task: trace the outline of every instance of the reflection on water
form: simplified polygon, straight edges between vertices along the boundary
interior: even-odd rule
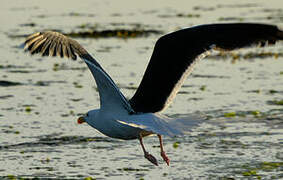
[[[164,113],[172,117],[184,117],[188,114],[204,114],[208,120],[185,137],[164,138],[166,152],[172,161],[169,168],[159,157],[158,137],[152,136],[144,139],[145,147],[158,158],[160,166],[156,167],[145,161],[138,140],[124,141],[108,138],[86,125],[76,125],[76,118],[88,111],[98,107],[99,99],[96,86],[88,70],[82,61],[69,61],[65,59],[44,58],[25,54],[18,46],[23,42],[26,35],[37,31],[54,30],[71,35],[93,54],[112,77],[127,97],[131,97],[138,86],[151,54],[154,43],[162,34],[193,25],[215,22],[248,22],[252,21],[282,25],[283,9],[280,1],[228,1],[218,0],[213,2],[203,1],[178,1],[173,3],[168,1],[86,1],[70,1],[67,6],[60,1],[25,1],[16,0],[3,2],[0,19],[2,23],[0,37],[0,90],[0,177],[13,178],[61,178],[80,179],[88,178],[105,179],[191,179],[206,179],[273,178],[278,179],[283,178],[280,170],[283,166],[282,137],[282,91],[283,78],[282,43],[278,43],[275,47],[260,49],[247,49],[224,54],[216,52],[200,63],[183,86],[175,101]]]

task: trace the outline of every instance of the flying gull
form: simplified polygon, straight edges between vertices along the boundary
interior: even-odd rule
[[[172,119],[160,114],[172,101],[186,78],[191,73],[196,62],[205,57],[208,51],[215,50],[223,50],[227,51],[250,46],[255,45],[263,46],[273,44],[279,40],[283,40],[283,31],[279,30],[277,26],[272,25],[249,23],[233,23],[229,24],[213,24],[201,25],[183,29],[165,35],[159,38],[155,45],[152,55],[141,82],[133,97],[129,100],[126,99],[112,79],[101,66],[78,42],[59,33],[50,31],[44,32],[38,32],[31,35],[26,39],[24,48],[32,54],[41,53],[42,56],[57,56],[70,58],[76,61],[77,55],[86,63],[92,74],[96,82],[100,98],[100,109],[89,110],[85,117],[78,117],[78,123],[86,122],[91,126],[107,136],[125,140],[138,139],[141,145],[145,158],[149,160],[152,164],[158,165],[156,158],[147,152],[143,144],[142,138],[149,135],[157,134],[160,143],[161,155],[164,161],[169,165],[170,161],[163,148],[162,135],[173,136],[183,135],[186,130],[189,130],[196,125],[193,118],[189,120]]]

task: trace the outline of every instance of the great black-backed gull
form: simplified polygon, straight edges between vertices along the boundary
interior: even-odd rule
[[[267,44],[274,44],[278,40],[283,40],[283,31],[272,25],[249,23],[233,23],[231,24],[212,24],[196,26],[176,31],[163,36],[156,42],[152,56],[139,86],[133,97],[128,101],[124,96],[111,78],[99,64],[78,42],[59,33],[50,31],[44,32],[38,32],[31,35],[26,39],[24,48],[32,54],[41,53],[42,56],[57,56],[70,58],[75,60],[78,56],[83,59],[89,68],[96,82],[100,98],[100,109],[91,110],[83,117],[78,118],[79,123],[87,122],[88,124],[109,137],[127,140],[132,139],[139,139],[145,158],[154,164],[158,165],[156,158],[145,150],[142,139],[145,136],[157,134],[160,144],[162,159],[169,165],[170,161],[163,149],[162,139],[161,135],[174,136],[182,135],[185,131],[190,129],[197,124],[194,119],[183,121],[179,119],[171,119],[159,113],[171,103],[184,81],[193,69],[197,61],[205,57],[206,53],[211,50],[232,50],[253,45],[258,45],[263,46]]]

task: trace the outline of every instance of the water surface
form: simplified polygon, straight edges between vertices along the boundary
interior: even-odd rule
[[[200,112],[210,118],[202,125],[185,138],[164,138],[166,152],[171,159],[171,164],[168,168],[159,155],[158,139],[153,136],[144,140],[147,149],[159,159],[160,166],[156,167],[143,158],[142,150],[137,140],[129,141],[122,141],[106,137],[87,125],[77,125],[76,120],[78,116],[99,106],[99,99],[95,84],[86,66],[81,60],[75,61],[56,58],[43,58],[26,54],[18,47],[24,40],[24,36],[37,31],[56,30],[67,34],[92,31],[99,32],[112,31],[117,32],[122,30],[142,32],[141,36],[130,36],[120,35],[109,37],[104,36],[83,38],[75,37],[99,62],[112,77],[126,97],[130,98],[139,84],[151,54],[155,42],[161,35],[181,28],[199,24],[221,22],[251,22],[270,23],[283,26],[283,5],[280,0],[266,1],[226,1],[222,0],[212,1],[145,1],[135,2],[127,0],[117,1],[67,1],[55,1],[17,0],[11,1],[4,0],[1,7],[0,52],[0,176],[8,178],[63,178],[82,179],[89,177],[100,179],[202,179],[283,178],[282,116],[283,72],[282,42],[273,47],[258,49],[254,48],[237,51],[224,56],[217,53],[200,62],[191,76],[187,79],[178,96],[164,114],[176,117],[191,113],[196,114]]]

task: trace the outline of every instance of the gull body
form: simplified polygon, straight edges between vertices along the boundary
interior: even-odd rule
[[[158,165],[156,158],[147,152],[143,144],[142,138],[149,135],[156,134],[159,139],[162,159],[169,165],[170,161],[163,148],[162,139],[162,135],[173,137],[174,136],[182,135],[201,123],[203,119],[192,116],[186,119],[172,119],[160,114],[173,100],[184,81],[192,71],[195,64],[200,60],[206,56],[208,51],[215,50],[228,51],[249,46],[256,45],[263,46],[273,44],[277,41],[283,40],[283,31],[273,25],[250,23],[233,23],[229,24],[210,24],[191,27],[167,34],[159,38],[155,45],[151,58],[140,84],[136,92],[130,100],[126,99],[112,79],[99,64],[78,42],[59,33],[50,31],[34,33],[28,37],[25,42],[25,49],[32,54],[40,53],[43,56],[57,56],[70,58],[74,60],[79,56],[85,62],[92,74],[96,82],[100,98],[100,109],[90,110],[87,115],[78,119],[79,123],[87,122],[91,126],[109,137],[127,140],[134,139],[139,139],[144,154],[144,157],[154,164]]]
[[[137,139],[138,136],[139,138],[139,134],[143,133],[149,135],[153,133],[142,129],[137,126],[136,127],[128,125],[127,123],[130,122],[135,122],[141,120],[146,120],[148,124],[153,124],[155,118],[157,118],[154,113],[149,113],[138,115],[130,115],[126,112],[122,112],[118,111],[117,112],[113,111],[113,114],[108,113],[108,112],[101,109],[96,109],[88,112],[86,116],[84,118],[87,123],[91,126],[99,131],[105,135],[110,137],[115,138],[126,140]]]
[[[154,134],[160,134],[172,137],[179,135],[183,135],[182,131],[175,128],[170,127],[170,121],[174,122],[177,126],[176,120],[170,118],[166,116],[162,115],[158,113],[148,113],[134,114],[130,114],[126,111],[113,111],[112,110],[110,114],[109,111],[102,109],[96,109],[88,112],[84,119],[88,124],[102,133],[110,137],[115,138],[126,140],[137,139],[141,135],[142,137]],[[196,118],[188,122],[193,128],[197,124],[201,123],[202,121]],[[187,124],[186,128],[189,128]]]

